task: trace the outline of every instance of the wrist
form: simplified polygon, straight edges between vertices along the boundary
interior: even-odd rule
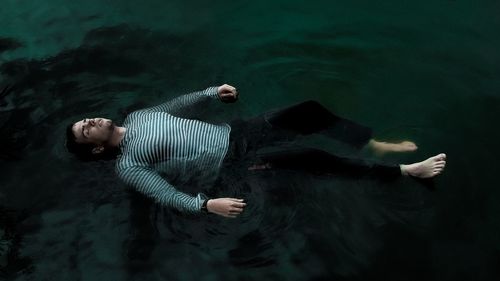
[[[211,199],[206,199],[203,203],[201,208],[202,212],[209,213],[209,209],[208,204],[210,200]]]
[[[219,100],[221,100],[220,91],[220,90],[222,86],[215,86],[212,88],[216,91],[213,91],[216,93],[211,95],[215,97]]]

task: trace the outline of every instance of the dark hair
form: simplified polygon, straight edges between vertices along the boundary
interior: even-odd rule
[[[66,147],[68,151],[76,156],[79,160],[86,161],[109,160],[115,159],[119,152],[120,152],[119,148],[107,148],[101,153],[93,154],[92,149],[96,146],[92,144],[84,144],[76,142],[76,137],[72,130],[74,123],[70,123],[66,128]]]

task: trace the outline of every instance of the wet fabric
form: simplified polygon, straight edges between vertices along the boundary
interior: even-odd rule
[[[226,166],[241,166],[242,162],[247,168],[254,164],[263,165],[267,164],[272,169],[300,170],[314,174],[335,174],[356,177],[372,177],[382,179],[394,179],[401,175],[399,165],[389,165],[371,162],[359,159],[340,157],[319,149],[286,144],[292,141],[299,135],[322,134],[350,145],[359,150],[368,143],[372,136],[372,129],[336,115],[315,101],[307,101],[292,106],[270,112],[249,120],[236,120],[231,123],[232,129],[230,140],[230,147],[224,162]],[[267,147],[272,147],[272,152],[263,152],[258,150]]]
[[[206,197],[203,193],[193,196],[177,189],[176,185],[181,184],[193,174],[198,175],[208,181],[212,177],[212,183],[217,177],[217,173],[228,148],[230,128],[228,124],[212,124],[197,120],[177,117],[173,115],[181,116],[184,111],[190,111],[194,105],[218,99],[217,87],[211,87],[201,91],[184,95],[157,106],[133,112],[126,119],[123,126],[127,128],[126,134],[120,144],[121,154],[116,163],[116,171],[119,177],[126,183],[165,206],[171,207],[186,213],[198,213]]]

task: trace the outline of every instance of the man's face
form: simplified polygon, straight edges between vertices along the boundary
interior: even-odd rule
[[[73,134],[75,135],[76,143],[101,145],[107,142],[111,137],[113,133],[115,126],[112,120],[103,118],[86,118],[75,123],[72,128]]]

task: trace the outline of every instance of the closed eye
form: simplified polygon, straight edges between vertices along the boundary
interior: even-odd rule
[[[89,137],[88,136],[88,130],[86,130],[86,125],[83,124],[87,124],[87,119],[83,119],[85,120],[82,120],[82,124],[83,123],[81,127],[82,127],[82,136],[85,138]]]

